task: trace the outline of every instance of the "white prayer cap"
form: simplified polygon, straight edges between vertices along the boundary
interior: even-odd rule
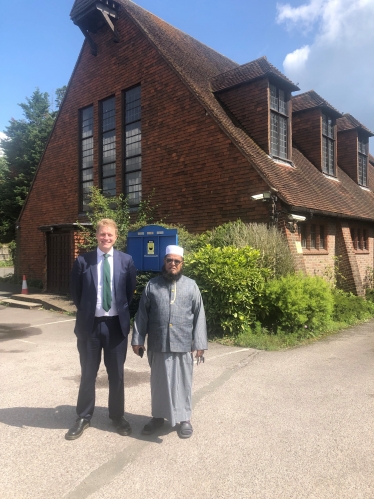
[[[174,245],[170,245],[166,247],[166,249],[165,256],[171,254],[175,254],[183,257],[183,255],[184,251],[182,247]]]

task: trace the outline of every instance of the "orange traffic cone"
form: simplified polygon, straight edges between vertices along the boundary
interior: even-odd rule
[[[28,294],[28,289],[27,284],[26,277],[27,276],[23,275],[22,288],[22,292],[20,293],[24,294]]]

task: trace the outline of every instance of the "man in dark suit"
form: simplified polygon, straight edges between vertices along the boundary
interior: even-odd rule
[[[70,283],[71,296],[77,308],[75,331],[81,367],[81,379],[76,410],[78,418],[73,426],[65,435],[66,440],[73,440],[81,436],[90,423],[94,411],[95,401],[95,382],[101,359],[101,352],[104,351],[104,361],[108,375],[109,385],[109,416],[120,435],[128,435],[132,432],[130,425],[124,416],[124,367],[130,323],[129,306],[136,286],[136,270],[131,256],[113,249],[118,233],[116,223],[110,219],[101,219],[97,225],[96,237],[98,242],[97,249],[79,256],[75,261],[71,274]]]

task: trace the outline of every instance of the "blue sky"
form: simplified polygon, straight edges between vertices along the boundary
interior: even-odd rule
[[[264,0],[190,0],[186,1],[166,0],[137,0],[137,4],[242,65],[265,54],[269,61],[301,87],[302,92],[313,89],[341,112],[348,112],[374,132],[374,0],[294,0],[288,1]],[[4,131],[11,118],[22,119],[22,109],[17,105],[32,95],[36,87],[52,96],[56,89],[68,83],[83,41],[83,36],[78,28],[71,21],[69,16],[74,0],[17,0],[17,11],[14,13],[14,2],[2,1],[0,28],[0,65],[1,69],[0,86],[0,132]],[[371,152],[374,153],[374,141],[371,139]]]

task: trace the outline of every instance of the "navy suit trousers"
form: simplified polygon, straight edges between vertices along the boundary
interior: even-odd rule
[[[107,371],[109,383],[109,399],[108,403],[109,411],[109,417],[113,420],[120,418],[124,415],[124,364],[126,359],[127,349],[127,335],[123,336],[118,316],[109,318],[95,318],[94,326],[92,335],[86,340],[77,339],[77,347],[79,352],[81,368],[81,380],[78,397],[77,406],[77,414],[79,418],[91,419],[94,411],[95,403],[95,384],[97,375],[101,360],[102,350],[104,354],[104,363]]]

